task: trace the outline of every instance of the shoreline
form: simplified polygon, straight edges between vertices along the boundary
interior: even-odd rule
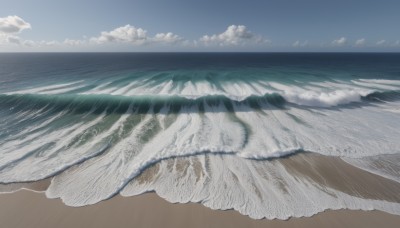
[[[232,210],[213,210],[198,203],[170,203],[160,197],[155,193],[148,193],[131,197],[124,197],[117,195],[112,198],[93,205],[81,207],[70,207],[63,204],[60,199],[47,199],[44,193],[21,189],[16,192],[0,194],[0,220],[4,226],[16,228],[21,227],[94,227],[98,228],[105,227],[126,227],[134,225],[141,227],[289,227],[376,227],[380,226],[387,227],[397,227],[400,223],[400,216],[378,211],[365,211],[341,209],[324,211],[310,217],[292,218],[285,220],[270,220],[264,219],[256,220]]]

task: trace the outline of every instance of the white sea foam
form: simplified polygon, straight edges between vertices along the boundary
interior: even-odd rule
[[[166,125],[159,122],[171,117],[163,114],[154,114],[148,113],[130,135],[115,145],[110,152],[89,160],[82,164],[55,177],[47,193],[48,197],[60,197],[66,205],[79,206],[95,203],[111,196],[117,192],[130,180],[140,173],[143,168],[167,158],[179,156],[185,156],[202,153],[232,153],[245,158],[267,158],[283,156],[300,149],[307,150],[327,155],[351,157],[355,158],[384,153],[399,153],[398,148],[400,148],[396,139],[399,134],[400,122],[393,113],[382,113],[373,107],[354,110],[343,110],[333,114],[328,110],[319,110],[319,114],[299,109],[291,109],[285,113],[279,110],[256,112],[245,112],[241,106],[235,107],[236,112],[234,116],[229,117],[223,106],[206,106],[205,116],[199,115],[199,110],[193,109],[182,109],[171,124]],[[146,142],[141,141],[141,137],[149,137],[150,131],[153,136]],[[157,125],[165,126],[158,130]],[[309,215],[310,212],[302,215]]]
[[[369,83],[375,83],[382,84],[395,85],[400,86],[400,81],[398,80],[394,80],[378,79],[359,79],[359,81],[361,81]]]
[[[134,179],[120,192],[124,196],[131,196],[150,191],[154,191],[169,202],[178,203],[199,202],[210,208],[223,210],[232,209],[256,219],[264,218],[273,219],[286,219],[293,217],[311,216],[327,209],[354,209],[371,210],[376,209],[400,215],[400,208],[399,203],[359,197],[356,188],[352,194],[339,191],[321,183],[314,182],[306,176],[298,175],[294,176],[283,163],[276,160],[269,162],[244,159],[233,156],[196,156],[183,159],[163,161],[157,165],[157,169],[152,169],[146,179]],[[304,160],[305,165],[313,165],[312,161]],[[336,176],[345,180],[344,176]],[[306,167],[304,169],[313,169]],[[352,183],[343,183],[350,185]]]
[[[344,158],[342,159],[352,165],[368,171],[395,181],[400,183],[400,154],[395,154],[389,155],[385,155],[370,156],[356,159],[352,158]]]
[[[156,84],[148,82],[144,80],[139,79],[122,86],[111,86],[111,82],[106,82],[87,91],[81,92],[81,94],[94,95],[111,95],[133,97],[159,96],[166,97],[183,97],[189,99],[198,99],[206,96],[215,95],[224,96],[232,100],[239,101],[243,101],[250,97],[255,96],[261,97],[270,94],[277,94],[282,96],[289,102],[299,105],[314,107],[331,107],[356,102],[360,102],[362,97],[375,92],[396,91],[400,90],[400,82],[396,80],[359,79],[346,82],[342,81],[330,82],[311,82],[300,86],[288,85],[283,83],[258,81],[250,82],[239,81],[235,82],[221,82],[221,86],[218,87],[207,81],[200,81],[196,82],[188,81],[181,85],[170,80]],[[81,81],[68,83],[12,92],[7,94],[63,94],[76,89],[82,88],[86,85]]]
[[[301,93],[291,92],[289,91],[284,93],[283,96],[287,101],[300,105],[303,105],[315,107],[333,107],[338,105],[347,104],[354,102],[358,102],[362,99],[360,98],[372,92],[363,91],[345,90],[337,90],[339,91],[327,92],[329,93],[310,91],[306,91]]]
[[[8,94],[56,94],[60,94],[84,87],[82,84],[84,82],[81,80],[79,81],[78,81],[67,83],[58,84],[40,87],[37,87],[29,89],[16,91],[5,93]]]
[[[136,104],[134,98],[128,110],[116,111],[130,99],[121,100],[115,99],[116,104],[105,103],[100,99],[94,101],[92,109],[86,107],[74,113],[74,107],[52,107],[52,102],[35,110],[20,110],[6,121],[19,129],[16,134],[2,136],[0,163],[0,182],[6,183],[13,182],[39,180],[64,171],[55,177],[46,193],[49,198],[61,198],[67,205],[78,206],[96,203],[112,196],[124,188],[121,194],[132,195],[154,189],[163,197],[173,202],[203,202],[206,206],[216,209],[234,209],[255,218],[286,218],[290,216],[308,216],[328,208],[377,209],[400,214],[398,204],[355,198],[330,189],[328,194],[307,182],[298,183],[279,165],[263,168],[258,175],[251,160],[242,158],[261,159],[280,157],[303,150],[330,156],[338,156],[357,161],[369,156],[400,153],[400,117],[397,112],[400,102],[395,99],[379,103],[364,102],[362,98],[374,92],[397,92],[400,88],[399,83],[384,81],[358,80],[345,82],[316,82],[294,86],[280,82],[222,82],[217,86],[206,81],[179,83],[169,80],[155,86],[148,80],[141,79],[121,86],[106,82],[77,96],[104,94],[129,97],[148,96],[163,98],[166,102],[154,104]],[[203,168],[213,170],[204,174],[201,181],[197,180],[193,168],[188,168],[190,174],[184,177],[188,183],[193,183],[192,187],[172,188],[165,182],[150,183],[144,186],[135,184],[135,177],[148,167],[165,159],[200,154],[230,154],[235,156],[211,163],[200,162]],[[12,94],[42,94],[51,96],[87,86],[84,82],[17,91]],[[231,99],[207,99],[196,102],[168,103],[176,96],[197,99],[210,95],[224,96]],[[352,162],[356,166],[371,170],[376,174],[396,180],[392,171],[376,171],[378,167]],[[287,102],[283,107],[275,106],[262,96],[269,94],[281,95]],[[294,188],[285,193],[278,189],[280,178]],[[279,173],[279,178],[271,176],[271,181],[261,180],[262,176],[270,173]],[[306,189],[314,198],[304,201]],[[37,118],[34,125],[25,124],[32,118]],[[250,187],[255,181],[259,193]],[[322,204],[314,205],[313,200],[321,200]],[[235,170],[236,178],[232,176],[229,170]],[[359,102],[358,106],[351,106],[352,102]],[[160,174],[167,181],[171,177]],[[268,198],[259,199],[258,194]],[[247,100],[250,96],[258,99]],[[79,101],[71,104],[79,106]],[[237,180],[243,184],[238,187]]]

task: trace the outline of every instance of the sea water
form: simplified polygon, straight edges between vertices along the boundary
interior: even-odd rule
[[[67,205],[81,206],[98,202],[119,193],[133,195],[148,191],[162,191],[163,197],[177,202],[200,202],[214,209],[235,209],[254,218],[286,218],[292,216],[307,216],[326,209],[348,208],[355,209],[379,209],[394,213],[400,213],[399,203],[364,201],[339,192],[330,198],[319,190],[304,183],[288,184],[294,188],[287,194],[278,190],[264,190],[271,182],[258,182],[259,195],[277,194],[274,199],[286,199],[288,204],[281,204],[270,200],[260,204],[248,199],[248,187],[242,188],[261,175],[276,175],[290,183],[294,180],[283,168],[270,160],[305,151],[341,159],[357,167],[398,182],[399,165],[386,157],[400,154],[400,54],[381,53],[142,53],[15,53],[0,54],[0,183],[35,181],[55,176],[46,194],[50,198],[60,197]],[[166,167],[161,173],[169,182],[143,186],[135,185],[135,178],[145,170],[157,164],[163,168],[164,160],[191,156],[185,179],[179,184],[169,184],[174,179]],[[324,203],[311,206],[297,193],[305,190]],[[193,159],[197,160],[201,170],[208,170],[207,178],[193,182],[196,177]],[[243,180],[238,184],[225,176],[232,169]],[[258,160],[264,161],[261,169]],[[223,179],[226,187],[220,187]],[[376,160],[383,162],[376,166]]]

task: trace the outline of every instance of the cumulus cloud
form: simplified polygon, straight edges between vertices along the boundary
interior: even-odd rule
[[[131,43],[140,44],[144,43],[147,39],[147,31],[141,28],[137,28],[128,24],[124,26],[120,27],[108,32],[107,31],[103,31],[99,37],[94,37],[90,40],[97,43],[116,42],[126,42]]]
[[[380,46],[386,44],[386,40],[379,40],[379,42],[378,40],[376,44]]]
[[[344,37],[342,37],[338,39],[332,41],[332,44],[335,46],[343,46],[347,43],[347,39]]]
[[[262,37],[254,34],[245,27],[247,26],[241,25],[231,25],[222,33],[209,36],[210,35],[204,35],[204,36],[200,38],[200,41],[206,44],[215,44],[223,46],[230,45],[242,45],[248,43],[261,43],[265,42],[266,43],[270,42]]]
[[[147,36],[147,31],[141,28],[137,28],[128,24],[124,26],[120,27],[108,32],[107,31],[101,32],[101,36],[91,38],[90,41],[99,44],[110,42],[117,42],[130,43],[136,45],[142,45],[154,43],[176,43],[181,41],[184,39],[179,36],[170,32],[166,33],[158,33],[153,37]]]
[[[365,38],[362,38],[357,40],[356,39],[355,46],[364,46],[366,42],[366,39]]]
[[[308,45],[308,41],[307,40],[303,42],[301,42],[298,40],[296,41],[291,45],[294,47],[306,47]]]
[[[155,42],[166,43],[176,43],[181,41],[184,39],[179,36],[170,32],[166,33],[159,33],[154,36],[151,40]]]
[[[23,30],[32,28],[31,27],[31,25],[23,20],[23,19],[19,17],[14,15],[15,16],[9,16],[2,18],[0,18],[0,33],[9,34],[13,34],[21,32]]]
[[[23,41],[15,34],[17,34],[26,29],[30,29],[31,25],[18,16],[8,16],[6,17],[0,18],[0,44],[10,44],[19,45],[23,43]]]

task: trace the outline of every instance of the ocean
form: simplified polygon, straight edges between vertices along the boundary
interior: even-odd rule
[[[0,183],[29,182],[52,178],[45,195],[50,198],[61,198],[66,205],[81,206],[97,203],[118,194],[130,196],[152,191],[171,202],[198,202],[213,209],[234,209],[253,218],[280,218],[309,216],[324,210],[341,208],[371,210],[376,209],[396,214],[400,214],[400,97],[400,53],[2,53],[0,57]],[[392,188],[388,194],[371,196],[354,187],[346,190],[315,178],[307,178],[290,168],[302,166],[321,176],[322,180],[328,180],[318,162],[322,164],[339,164],[356,173],[360,170],[381,180],[386,180]],[[334,181],[351,184],[345,173]],[[373,183],[364,183],[363,189],[374,188]]]

